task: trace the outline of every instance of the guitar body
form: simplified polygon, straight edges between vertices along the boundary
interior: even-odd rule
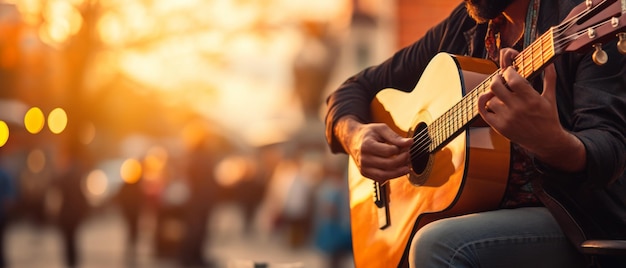
[[[430,153],[427,163],[418,171],[388,181],[374,194],[375,183],[361,175],[352,159],[350,159],[349,178],[351,218],[355,267],[382,267],[407,266],[408,251],[412,238],[416,231],[426,224],[442,218],[482,211],[496,209],[503,196],[509,172],[510,143],[487,126],[467,128],[436,151]],[[441,116],[463,98],[466,88],[470,89],[481,82],[497,69],[493,63],[485,60],[440,53],[429,64],[414,90],[408,93],[393,89],[386,89],[380,92],[371,104],[373,121],[385,123],[402,136],[414,136],[415,129],[418,124],[430,124],[432,120]],[[374,203],[376,195],[385,197]]]
[[[371,104],[373,121],[387,124],[401,136],[413,138],[410,164],[411,172],[404,176],[392,179],[382,185],[362,176],[351,158],[349,166],[350,207],[354,257],[356,267],[408,267],[408,253],[412,237],[424,225],[442,218],[496,209],[502,200],[509,174],[510,158],[510,143],[484,124],[478,125],[477,99],[479,95],[488,92],[491,74],[497,73],[495,64],[486,60],[440,53],[430,61],[413,92],[407,93],[393,89],[386,89],[378,93]],[[626,25],[626,0],[588,0],[576,6],[560,24],[550,28],[516,56],[512,63],[520,75],[527,79],[537,74],[555,57],[565,52],[585,52],[594,45],[615,37]],[[617,49],[626,55],[626,34],[621,33]],[[594,62],[601,65],[603,60],[594,53]]]

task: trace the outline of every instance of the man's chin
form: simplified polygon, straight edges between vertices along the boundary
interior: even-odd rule
[[[466,6],[468,13],[476,22],[480,23],[484,23],[499,16],[506,8],[506,7],[515,0],[465,0]]]

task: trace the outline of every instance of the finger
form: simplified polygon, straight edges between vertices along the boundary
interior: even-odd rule
[[[397,141],[405,141],[406,139],[401,137],[391,129],[388,125],[381,123],[369,124],[369,130],[367,135],[363,136],[359,147],[361,151],[354,152],[354,155],[361,157],[360,161],[363,161],[365,157],[369,156],[380,157],[390,157],[408,151],[410,146],[409,145],[403,147],[399,146]],[[409,144],[413,141],[408,139],[407,144]]]
[[[498,98],[505,102],[509,102],[508,101],[511,96],[511,92],[514,90],[511,87],[510,81],[509,81],[505,78],[504,74],[497,74],[492,77],[492,78],[490,86],[490,89],[493,95]]]
[[[480,95],[477,102],[479,113],[487,112],[486,107],[489,100],[494,97],[494,94],[490,91]]]
[[[500,63],[500,67],[503,69],[507,67],[512,66],[512,64],[515,58],[519,53],[519,52],[511,48],[504,48],[500,50],[500,57],[499,59]]]
[[[555,68],[553,64],[549,64],[544,70],[544,74],[543,89],[542,96],[549,100],[552,103],[556,103],[556,78],[557,76]]]
[[[412,143],[412,139],[410,138],[406,138],[399,135],[388,127],[385,127],[381,128],[379,133],[384,140],[384,141],[388,143],[396,146],[400,148],[405,148],[409,147]]]
[[[408,151],[408,149],[401,148],[395,145],[388,143],[384,141],[369,139],[365,139],[363,143],[361,150],[362,150],[361,155],[370,155],[378,157],[382,157],[385,158],[400,154],[404,151]]]
[[[386,157],[371,155],[363,158],[361,164],[365,166],[377,169],[388,170],[392,170],[407,166],[409,162],[409,152],[404,152],[402,153]]]
[[[478,99],[477,105],[478,111],[481,116],[486,123],[490,124],[493,115],[494,116],[495,115],[492,110],[488,107],[488,103],[494,96],[492,92],[487,92],[487,93],[480,95]]]
[[[362,170],[361,174],[366,177],[381,183],[383,183],[388,180],[391,179],[406,175],[410,172],[408,165],[395,169],[368,168]]]
[[[362,159],[361,166],[363,167],[361,170],[361,174],[371,179],[381,182],[407,174],[410,170],[409,165],[409,154],[410,153],[406,152],[401,154],[390,157],[372,157],[372,156]]]

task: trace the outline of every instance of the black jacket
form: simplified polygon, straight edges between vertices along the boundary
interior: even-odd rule
[[[603,46],[610,58],[604,66],[598,66],[592,62],[591,53],[566,53],[555,59],[554,63],[558,74],[557,89],[558,110],[561,124],[584,143],[587,153],[587,165],[584,172],[577,174],[569,174],[543,168],[540,162],[536,162],[537,169],[543,174],[537,188],[543,192],[541,185],[565,210],[565,214],[576,218],[573,222],[558,221],[568,225],[572,223],[584,234],[582,239],[599,238],[626,238],[626,179],[624,171],[626,167],[626,56],[617,52],[616,41],[612,40]],[[468,15],[462,3],[443,21],[429,30],[421,39],[397,52],[383,63],[366,69],[346,81],[327,98],[326,134],[327,140],[333,152],[344,152],[334,135],[333,130],[335,122],[344,115],[351,114],[363,122],[370,122],[370,103],[379,91],[388,87],[406,91],[413,90],[430,60],[439,52],[444,52],[481,58],[485,57],[484,42],[487,24],[477,24]],[[562,21],[569,13],[571,9],[583,1],[577,0],[542,0],[537,25],[540,34]],[[535,86],[541,86],[541,81],[532,81]],[[571,241],[578,244],[580,237]]]

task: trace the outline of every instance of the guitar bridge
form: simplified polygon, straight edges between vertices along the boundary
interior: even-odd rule
[[[373,192],[374,203],[376,207],[378,219],[378,225],[379,229],[384,229],[389,226],[390,222],[389,210],[388,201],[388,188],[387,184],[381,184],[377,182],[373,182],[374,186],[374,194]]]

